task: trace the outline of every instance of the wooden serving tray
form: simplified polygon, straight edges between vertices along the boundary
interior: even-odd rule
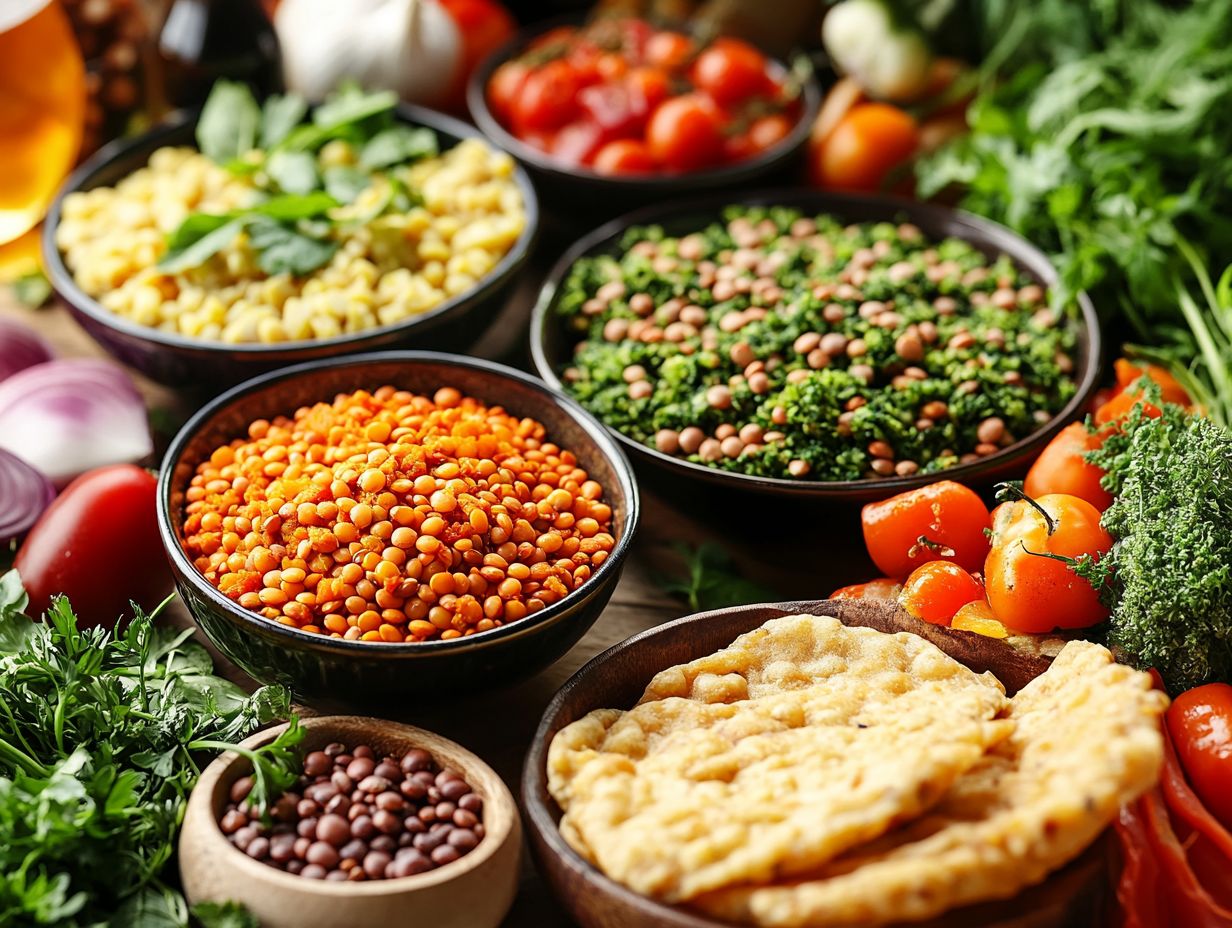
[[[870,627],[887,632],[910,631],[927,639],[977,672],[993,671],[1012,694],[1048,667],[1065,639],[1046,637],[1027,637],[1002,641],[924,623],[890,602],[869,600],[835,601],[827,600],[738,607],[689,616],[636,635],[596,657],[569,680],[547,708],[527,756],[521,788],[525,823],[537,865],[558,899],[582,928],[718,928],[725,923],[651,900],[611,880],[577,855],[559,835],[560,810],[547,792],[546,759],[548,746],[557,731],[596,708],[632,706],[657,672],[713,652],[773,618],[804,613],[833,616],[848,625]],[[957,909],[934,921],[910,923],[916,928],[1093,928],[1100,924],[1109,884],[1111,842],[1106,834],[1087,851],[1043,883],[1027,889],[1014,898]]]

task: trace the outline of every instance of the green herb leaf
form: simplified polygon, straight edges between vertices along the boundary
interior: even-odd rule
[[[695,549],[683,544],[674,545],[675,550],[685,559],[686,573],[681,576],[660,576],[655,578],[662,589],[685,600],[693,612],[707,611],[737,605],[744,605],[775,600],[773,593],[755,582],[743,578],[735,570],[734,559],[719,543],[705,541]]]
[[[249,208],[248,212],[282,221],[292,221],[317,217],[338,206],[338,201],[324,191],[315,191],[304,194],[287,194],[273,197]]]
[[[214,85],[201,113],[196,130],[196,139],[201,152],[219,164],[224,164],[245,154],[256,146],[261,125],[261,111],[249,88],[242,83],[220,80]]]
[[[334,95],[316,107],[313,116],[314,125],[322,130],[335,131],[341,127],[358,123],[372,117],[392,112],[398,101],[398,95],[391,91],[381,91],[366,93],[355,84],[340,87]]]
[[[425,127],[414,127],[398,125],[377,133],[360,151],[360,165],[370,170],[377,170],[436,155],[439,149],[435,132]]]
[[[13,290],[19,302],[28,307],[34,309],[42,308],[50,299],[52,294],[52,288],[50,282],[41,270],[34,270],[18,278],[13,284]]]
[[[167,250],[157,265],[164,273],[173,274],[202,265],[224,248],[231,244],[244,227],[245,220],[229,214],[214,214],[196,213],[187,217],[168,238]]]
[[[233,901],[221,902],[203,902],[192,907],[191,914],[203,928],[260,928],[260,923],[250,911],[240,903]]]
[[[327,193],[341,203],[353,203],[358,196],[371,185],[371,178],[364,172],[356,168],[348,166],[335,166],[327,169],[324,173],[324,185]]]
[[[265,171],[283,192],[287,194],[306,195],[320,188],[321,180],[317,170],[316,159],[311,153],[299,151],[274,151],[265,163]]]
[[[271,149],[283,142],[305,117],[308,107],[307,102],[301,97],[295,94],[281,95],[275,94],[267,98],[262,108],[260,144],[263,149]]]
[[[250,225],[249,234],[253,246],[258,252],[258,264],[265,273],[272,275],[283,273],[300,276],[310,273],[329,262],[339,247],[336,241],[313,238],[302,234],[289,226],[268,220],[257,219]]]

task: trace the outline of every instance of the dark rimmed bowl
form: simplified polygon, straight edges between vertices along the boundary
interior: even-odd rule
[[[655,673],[715,652],[771,619],[801,613],[834,616],[848,626],[868,626],[885,632],[906,631],[919,633],[977,672],[992,670],[1012,692],[1048,667],[1049,656],[1016,652],[1000,641],[920,622],[891,603],[866,600],[832,601],[828,600],[740,606],[688,616],[635,635],[597,655],[569,679],[546,708],[528,752],[520,786],[523,819],[536,865],[557,898],[580,928],[721,928],[730,924],[649,899],[605,876],[573,850],[559,832],[560,810],[548,792],[546,763],[549,745],[558,731],[596,709],[633,707]],[[910,923],[913,928],[1088,928],[1097,924],[1108,893],[1109,859],[1107,838],[1101,838],[1070,864],[1009,900],[962,907],[931,921]]]
[[[537,237],[539,225],[538,196],[524,168],[515,164],[514,176],[523,197],[527,225],[508,253],[472,290],[449,299],[429,311],[394,324],[330,338],[277,343],[233,345],[195,339],[141,325],[113,314],[78,286],[55,242],[63,199],[70,193],[113,185],[147,163],[154,150],[171,145],[195,146],[194,133],[198,112],[177,114],[168,122],[130,140],[118,140],[102,148],[67,179],[47,213],[41,243],[43,264],[56,295],[63,300],[78,323],[113,356],[153,379],[174,386],[229,386],[247,378],[291,364],[365,351],[396,348],[460,350],[473,343],[497,314],[513,287]],[[396,110],[400,121],[434,130],[443,151],[468,138],[483,138],[482,134],[463,122],[422,107],[400,104]]]
[[[616,177],[603,175],[583,167],[569,167],[517,138],[498,120],[488,104],[486,86],[498,66],[521,53],[534,39],[559,26],[584,24],[583,16],[566,16],[525,29],[479,64],[467,84],[467,103],[473,120],[486,136],[527,165],[545,202],[552,206],[555,211],[585,219],[587,225],[634,208],[682,196],[792,180],[821,103],[821,89],[812,74],[802,80],[798,120],[788,136],[763,153],[742,161],[701,171],[678,174],[635,175]],[[776,77],[786,77],[789,69],[783,62],[767,54]],[[688,26],[676,25],[677,29],[688,31]]]
[[[1048,256],[1013,232],[990,220],[938,205],[881,196],[850,195],[798,190],[776,190],[729,197],[715,196],[638,211],[611,221],[581,238],[563,255],[546,278],[532,315],[530,328],[531,352],[536,371],[555,391],[565,392],[558,373],[568,365],[573,344],[556,312],[560,288],[572,265],[583,256],[615,253],[620,238],[631,225],[661,224],[669,235],[685,234],[717,219],[723,207],[780,205],[799,208],[806,213],[829,213],[849,222],[874,222],[900,218],[915,224],[930,238],[960,237],[991,257],[1005,254],[1043,286],[1054,287],[1059,280]],[[1036,431],[982,460],[931,473],[851,481],[812,481],[765,477],[723,471],[659,452],[613,429],[613,433],[660,488],[695,495],[700,484],[722,491],[803,501],[861,503],[883,498],[946,478],[979,486],[1022,475],[1041,450],[1064,426],[1080,417],[1097,387],[1101,360],[1101,335],[1098,317],[1088,296],[1079,293],[1077,326],[1078,346],[1074,372],[1075,394],[1060,412]]]
[[[566,653],[596,621],[614,590],[635,532],[639,513],[639,493],[628,460],[604,428],[575,402],[555,395],[531,376],[487,361],[426,352],[388,352],[300,365],[250,380],[219,396],[194,416],[175,437],[164,459],[159,482],[157,520],[179,594],[207,637],[231,661],[261,683],[284,683],[304,702],[327,708],[388,707],[390,698],[426,695],[445,700],[451,695],[496,687],[531,675]],[[338,393],[388,384],[429,395],[443,385],[543,423],[554,441],[576,453],[581,466],[605,487],[605,500],[612,506],[616,544],[610,556],[578,590],[525,619],[468,637],[413,643],[360,642],[337,639],[278,624],[240,607],[205,580],[182,549],[180,529],[184,492],[198,464],[216,448],[244,434],[252,420],[293,413],[300,406],[331,400]]]

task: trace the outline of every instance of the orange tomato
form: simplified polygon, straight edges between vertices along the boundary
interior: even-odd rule
[[[657,168],[657,164],[648,146],[639,140],[623,139],[606,143],[594,156],[594,169],[599,173],[611,175],[620,175],[652,173]]]
[[[723,116],[711,99],[701,94],[691,93],[669,99],[656,109],[650,119],[647,130],[647,140],[654,159],[671,170],[685,172],[707,167],[721,160],[724,151]]]
[[[1155,382],[1161,389],[1161,397],[1164,402],[1169,402],[1188,407],[1192,401],[1184,387],[1164,368],[1151,364],[1142,365],[1121,357],[1114,362],[1117,385],[1121,390],[1125,390],[1137,380],[1144,376]]]
[[[1163,415],[1159,407],[1143,399],[1141,394],[1134,391],[1127,390],[1118,393],[1097,409],[1094,414],[1094,421],[1099,425],[1107,425],[1118,421],[1128,415],[1136,405],[1141,404],[1145,415],[1150,418],[1158,418]]]
[[[984,567],[987,599],[994,613],[1007,627],[1024,632],[1043,633],[1058,628],[1082,628],[1101,622],[1109,614],[1091,583],[1075,574],[1066,560],[1085,555],[1097,559],[1107,554],[1112,545],[1112,538],[1100,525],[1100,511],[1085,499],[1063,494],[1048,494],[1032,501],[1020,500],[1004,503],[993,512],[993,543]]]
[[[874,599],[879,600],[895,600],[902,589],[902,584],[897,580],[890,578],[878,578],[867,582],[841,587],[833,592],[828,598],[834,600]]]
[[[772,86],[766,70],[766,58],[758,49],[739,39],[724,37],[716,40],[697,56],[690,70],[690,78],[695,86],[709,95],[723,107],[734,106],[752,97],[767,93]]]
[[[794,123],[786,116],[781,113],[762,117],[754,121],[749,128],[748,133],[754,152],[764,151],[779,143],[791,133]]]
[[[992,526],[989,511],[977,494],[968,488],[952,481],[943,480],[863,507],[861,515],[862,528],[867,549],[876,566],[888,576],[905,578],[917,567],[927,562],[939,560],[951,561],[970,571],[979,570],[990,548],[984,531]]]
[[[956,612],[950,624],[953,629],[971,632],[992,638],[1003,639],[1009,637],[1009,631],[997,618],[986,600],[980,599],[965,604]]]
[[[1225,826],[1232,829],[1232,686],[1221,682],[1195,688],[1179,695],[1167,710],[1166,723],[1188,780],[1209,811]]]
[[[912,116],[900,108],[885,103],[867,102],[853,106],[820,143],[811,146],[810,163],[813,182],[819,186],[830,189],[874,192],[884,187],[892,171],[908,162],[916,151],[919,143],[919,128]]]
[[[1106,510],[1112,503],[1112,495],[1102,487],[1100,482],[1105,473],[1102,469],[1085,461],[1084,454],[1098,449],[1102,443],[1099,436],[1089,431],[1083,422],[1075,422],[1066,427],[1053,438],[1029,470],[1024,483],[1024,492],[1032,498],[1050,494],[1067,494],[1084,499],[1101,511]]]
[[[944,561],[931,561],[920,566],[908,578],[899,596],[899,602],[910,614],[932,624],[949,625],[957,612],[965,605],[975,600],[984,600],[984,588],[978,579],[958,565]]]
[[[681,33],[669,31],[661,31],[654,34],[647,40],[644,50],[644,57],[647,64],[667,70],[678,70],[684,67],[695,51],[695,44],[690,37]]]

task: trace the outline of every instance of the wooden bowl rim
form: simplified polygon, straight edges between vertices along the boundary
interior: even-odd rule
[[[310,650],[395,659],[412,655],[419,657],[492,647],[572,616],[572,609],[592,597],[620,573],[638,527],[640,516],[640,491],[631,464],[612,433],[572,398],[554,391],[534,376],[491,361],[441,352],[394,350],[320,359],[285,367],[248,379],[208,402],[187,421],[172,441],[162,461],[158,483],[157,517],[161,539],[174,571],[235,624],[252,627],[296,642]],[[172,512],[171,504],[177,464],[195,433],[231,404],[253,392],[275,391],[284,382],[322,370],[362,367],[387,363],[410,365],[420,363],[453,366],[475,371],[496,381],[510,379],[542,395],[544,402],[557,407],[578,425],[593,444],[597,455],[608,462],[617,476],[624,517],[610,555],[580,587],[536,613],[487,631],[454,639],[417,642],[378,642],[338,639],[270,621],[240,606],[207,581],[189,558],[180,543],[179,530],[182,519]]]
[[[438,762],[463,772],[469,785],[483,797],[485,836],[473,851],[444,866],[410,876],[353,883],[306,879],[252,859],[227,841],[220,828],[215,806],[223,798],[216,795],[234,766],[248,764],[248,759],[232,751],[224,752],[204,770],[190,796],[189,811],[199,812],[199,820],[209,827],[203,828],[206,854],[226,855],[248,881],[333,900],[359,895],[374,896],[407,894],[454,881],[484,865],[510,840],[521,840],[521,824],[516,801],[500,776],[473,752],[438,734],[415,726],[363,716],[337,715],[300,719],[303,727],[328,733],[339,730],[336,726],[352,726],[357,729],[380,730],[383,739],[404,743],[404,750],[422,746]],[[288,727],[286,723],[259,731],[239,744],[249,749],[270,742]]]
[[[573,264],[584,257],[607,253],[630,226],[717,220],[722,209],[729,206],[785,206],[842,217],[865,212],[877,213],[887,220],[899,215],[924,226],[948,228],[946,235],[960,238],[982,251],[995,250],[1011,258],[1017,266],[1048,287],[1056,287],[1060,279],[1049,258],[1031,242],[1000,223],[957,209],[885,195],[851,194],[793,188],[776,188],[713,194],[640,208],[602,224],[571,244],[545,276],[532,311],[529,333],[531,359],[538,376],[558,394],[569,395],[557,373],[557,358],[548,354],[549,331],[561,325],[556,310],[561,288]],[[1012,444],[970,464],[957,464],[942,471],[844,481],[815,481],[763,476],[721,470],[660,452],[603,423],[626,450],[666,471],[732,490],[771,494],[788,498],[884,498],[941,479],[971,481],[1019,459],[1044,446],[1069,423],[1078,418],[1098,386],[1102,360],[1102,330],[1096,309],[1085,291],[1074,296],[1078,312],[1074,322],[1084,365],[1074,378],[1075,393],[1055,416]]]

